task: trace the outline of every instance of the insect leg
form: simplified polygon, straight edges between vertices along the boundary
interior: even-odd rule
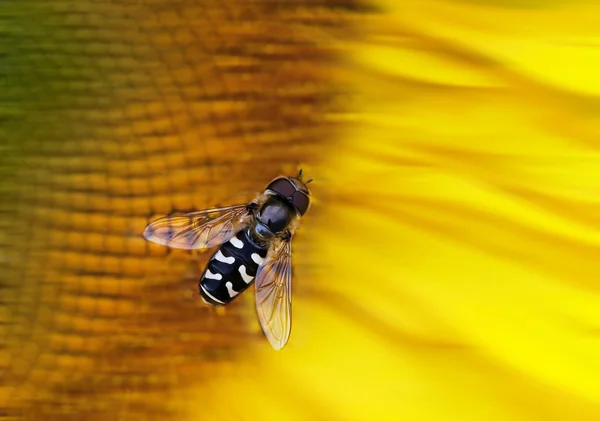
[[[286,230],[282,235],[281,237],[282,241],[287,242],[289,242],[291,239],[292,235],[290,231],[288,230]]]
[[[254,214],[259,209],[259,205],[255,202],[250,202],[246,207],[247,210],[249,214]]]

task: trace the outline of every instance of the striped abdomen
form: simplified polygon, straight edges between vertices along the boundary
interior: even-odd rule
[[[247,229],[237,233],[230,241],[222,245],[211,258],[200,280],[199,291],[202,297],[211,304],[226,304],[233,300],[236,296],[246,290],[254,280],[259,266],[267,255],[268,246],[262,247],[256,244],[251,240]]]

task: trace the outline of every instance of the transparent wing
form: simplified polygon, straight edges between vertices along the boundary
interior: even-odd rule
[[[292,276],[291,253],[291,241],[281,243],[279,249],[271,249],[265,261],[259,268],[256,276],[255,285],[256,304],[259,320],[264,333],[274,349],[279,350],[284,347],[289,338],[291,330],[291,286]]]
[[[146,228],[143,235],[146,240],[162,245],[174,248],[191,250],[196,249],[208,248],[223,244],[231,239],[239,231],[249,225],[252,217],[246,205],[237,205],[229,207],[218,208],[183,214],[174,214],[165,216],[150,223]]]

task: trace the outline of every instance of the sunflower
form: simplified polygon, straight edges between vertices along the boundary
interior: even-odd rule
[[[0,10],[0,214],[0,338],[0,419],[39,420],[443,420],[595,420],[599,418],[598,265],[599,114],[596,97],[600,91],[598,47],[600,7],[589,2],[468,0],[379,1],[366,4],[348,0],[236,1],[29,1],[7,0]],[[310,178],[314,202],[294,241],[293,332],[283,351],[272,351],[256,320],[252,289],[221,311],[206,307],[196,295],[198,278],[211,253],[173,251],[145,242],[140,235],[149,219],[176,210],[201,209],[247,201],[277,174],[294,174],[301,166]]]

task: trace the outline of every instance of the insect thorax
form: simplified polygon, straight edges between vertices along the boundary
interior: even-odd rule
[[[278,196],[272,195],[261,206],[256,215],[256,233],[264,238],[268,238],[273,235],[278,235],[285,231],[296,216],[296,212],[288,202]]]

